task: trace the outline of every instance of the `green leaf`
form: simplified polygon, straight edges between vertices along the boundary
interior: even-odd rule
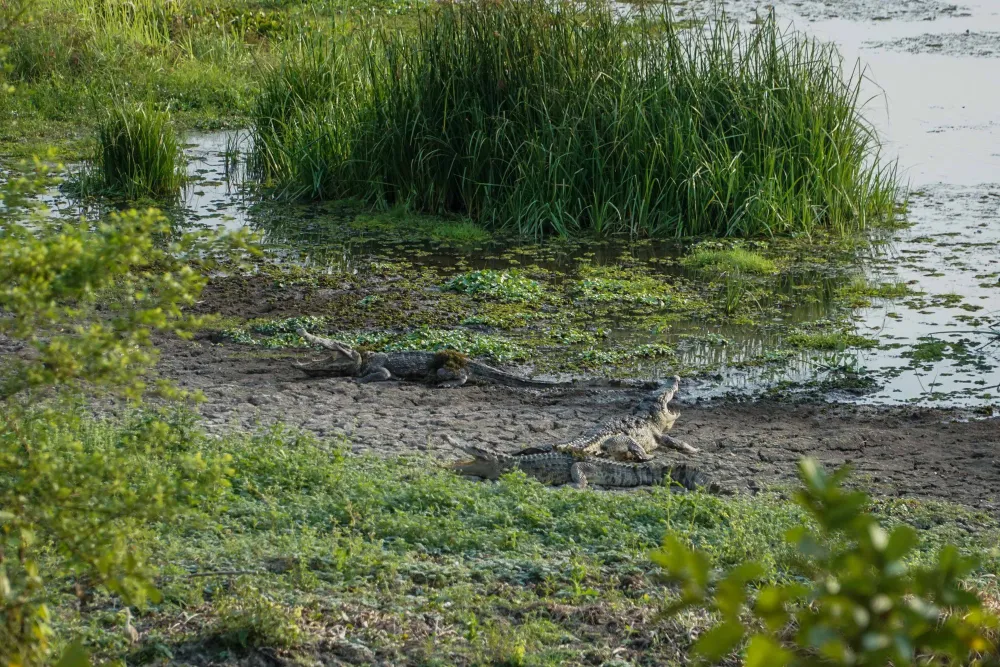
[[[54,667],[91,667],[91,661],[88,653],[79,642],[75,642],[67,648]]]
[[[712,628],[700,636],[691,649],[693,654],[711,662],[717,661],[729,654],[734,650],[744,635],[744,630],[741,624],[735,621],[727,621]]]
[[[744,662],[745,667],[785,667],[792,663],[793,655],[787,650],[783,648],[773,639],[764,635],[754,635],[749,641]]]

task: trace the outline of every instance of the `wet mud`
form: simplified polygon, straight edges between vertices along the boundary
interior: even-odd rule
[[[290,365],[303,353],[264,353],[252,348],[220,347],[205,337],[194,341],[161,341],[164,354],[158,370],[184,388],[201,390],[208,400],[200,408],[207,429],[217,432],[258,428],[277,422],[306,429],[324,438],[341,439],[356,453],[421,456],[441,465],[461,457],[444,439],[444,434],[510,451],[529,445],[563,442],[578,436],[605,419],[629,411],[646,394],[640,389],[587,389],[526,390],[492,386],[469,386],[458,389],[438,389],[418,384],[395,382],[360,384],[349,378],[306,379]],[[656,451],[657,459],[695,463],[727,491],[747,493],[795,482],[797,460],[811,455],[830,467],[850,464],[855,471],[854,483],[877,494],[946,501],[984,509],[997,509],[1000,484],[1000,432],[995,421],[970,419],[967,413],[951,410],[900,408],[873,408],[848,404],[709,401],[693,401],[683,385],[675,400],[681,416],[671,433],[702,451],[691,458],[673,451]]]

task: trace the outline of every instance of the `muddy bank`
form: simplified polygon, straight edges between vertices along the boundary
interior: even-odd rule
[[[164,341],[159,371],[187,388],[202,389],[208,400],[200,409],[210,430],[248,429],[280,421],[329,437],[345,437],[354,451],[381,455],[416,454],[447,462],[458,456],[443,440],[443,433],[510,451],[525,445],[563,441],[575,437],[606,418],[630,409],[641,396],[636,390],[567,389],[541,392],[477,386],[447,391],[397,382],[360,385],[348,379],[308,380],[289,366],[292,353],[267,353],[238,346],[221,347],[206,339],[190,342]],[[995,420],[960,421],[964,414],[948,410],[754,402],[690,402],[681,391],[677,399],[682,414],[673,434],[702,449],[696,460],[721,485],[746,492],[794,480],[796,460],[812,455],[830,466],[851,463],[858,483],[879,494],[949,501],[984,509],[996,509],[1000,475],[1000,428]],[[674,452],[658,452],[660,458],[682,457]]]

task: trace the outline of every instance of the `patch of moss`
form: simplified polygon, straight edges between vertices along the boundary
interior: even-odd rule
[[[681,260],[683,265],[696,269],[717,272],[742,273],[760,275],[777,273],[777,265],[759,253],[742,247],[720,248],[703,246],[698,247],[690,254]]]

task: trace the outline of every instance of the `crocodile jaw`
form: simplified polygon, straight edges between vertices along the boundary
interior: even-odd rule
[[[463,475],[479,477],[492,480],[499,479],[502,473],[499,465],[494,461],[490,461],[479,459],[471,459],[473,460],[458,462],[450,465],[450,468]]]

